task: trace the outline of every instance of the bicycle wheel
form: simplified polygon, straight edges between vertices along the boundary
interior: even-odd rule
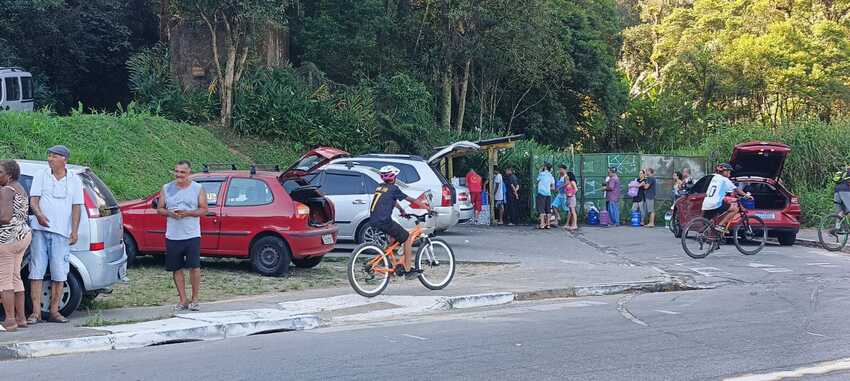
[[[453,251],[445,241],[438,239],[431,239],[430,244],[424,243],[420,246],[415,258],[415,268],[422,271],[419,276],[420,282],[427,288],[433,290],[439,290],[445,288],[451,281],[455,273],[455,257]]]
[[[754,255],[762,250],[767,240],[767,228],[762,219],[756,216],[747,216],[745,221],[741,221],[733,228],[733,237],[736,248],[744,255]]]
[[[818,237],[821,244],[825,249],[832,251],[840,251],[845,247],[848,241],[848,236],[850,236],[850,226],[845,218],[837,214],[833,214],[824,217],[821,222],[818,229]]]
[[[353,289],[359,294],[366,297],[373,297],[382,293],[389,283],[389,272],[378,272],[374,269],[389,269],[389,263],[387,258],[379,247],[372,244],[363,244],[354,249],[349,259],[347,267],[347,273],[349,282]]]
[[[687,255],[696,259],[704,258],[714,250],[715,250],[718,242],[718,233],[713,228],[713,224],[707,219],[700,217],[689,222],[682,232],[681,239],[682,246]]]

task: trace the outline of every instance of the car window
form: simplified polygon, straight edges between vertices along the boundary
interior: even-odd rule
[[[5,87],[6,95],[5,99],[8,101],[16,101],[20,100],[20,89],[18,83],[18,77],[6,77],[5,80]]]
[[[364,182],[361,175],[355,173],[351,174],[347,174],[331,172],[325,172],[322,182],[321,191],[327,195],[344,195],[365,194]]]
[[[82,181],[84,187],[84,191],[88,194],[90,198],[95,204],[99,211],[101,217],[104,217],[120,213],[119,206],[117,201],[111,191],[94,173],[87,169],[85,172],[79,174],[79,176]]]
[[[414,166],[408,164],[385,161],[373,160],[353,160],[362,165],[370,167],[375,169],[379,169],[384,166],[391,165],[399,169],[398,179],[408,184],[411,184],[422,180]]]
[[[691,188],[690,192],[693,193],[705,193],[707,190],[709,184],[713,176],[714,175],[707,175],[702,178]]]
[[[306,171],[315,166],[320,162],[325,159],[325,158],[317,154],[315,154],[305,158],[298,162],[294,168],[295,169],[303,171]]]
[[[206,195],[208,206],[217,206],[218,204],[219,196],[223,182],[224,181],[218,180],[212,181],[196,180],[203,188]]]
[[[230,182],[227,192],[227,197],[225,206],[256,206],[270,204],[273,200],[273,195],[271,190],[265,182],[257,179],[241,178],[233,178]]]
[[[22,100],[28,101],[33,99],[33,94],[32,77],[21,77]]]
[[[19,182],[23,187],[27,193],[28,195],[29,193],[32,185],[33,177],[28,175],[20,175],[19,180]]]

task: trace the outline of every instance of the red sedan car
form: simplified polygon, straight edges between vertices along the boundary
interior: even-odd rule
[[[206,191],[209,207],[209,214],[201,219],[201,248],[203,256],[238,257],[250,259],[255,270],[262,275],[285,275],[288,271],[290,262],[299,267],[309,268],[318,265],[325,254],[335,248],[337,228],[334,224],[334,205],[315,188],[298,176],[313,169],[309,168],[292,168],[283,174],[277,171],[242,171],[236,170],[220,171],[206,171],[192,175],[192,180],[201,184]],[[147,253],[162,253],[165,249],[165,217],[158,215],[155,210],[159,197],[158,193],[144,199],[126,202],[121,205],[125,233],[124,237],[128,258]]]
[[[780,178],[785,161],[791,150],[786,144],[771,142],[750,142],[737,145],[734,149],[730,162],[733,168],[731,180],[745,191],[751,193],[754,198],[751,205],[744,204],[749,214],[761,217],[768,229],[768,235],[777,238],[781,245],[793,245],[800,227],[801,208],[798,197],[791,193],[782,182]],[[701,207],[712,175],[707,175],[695,183],[686,196],[680,197],[674,204],[671,229],[676,237],[680,237],[682,228],[693,219],[702,215]]]

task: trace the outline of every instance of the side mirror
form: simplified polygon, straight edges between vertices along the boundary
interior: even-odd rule
[[[159,197],[155,197],[152,201],[151,204],[151,208],[154,209],[158,209],[159,199]]]

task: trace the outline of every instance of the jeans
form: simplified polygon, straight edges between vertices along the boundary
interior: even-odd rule
[[[619,200],[615,201],[607,201],[607,209],[612,225],[620,225],[620,205]]]

